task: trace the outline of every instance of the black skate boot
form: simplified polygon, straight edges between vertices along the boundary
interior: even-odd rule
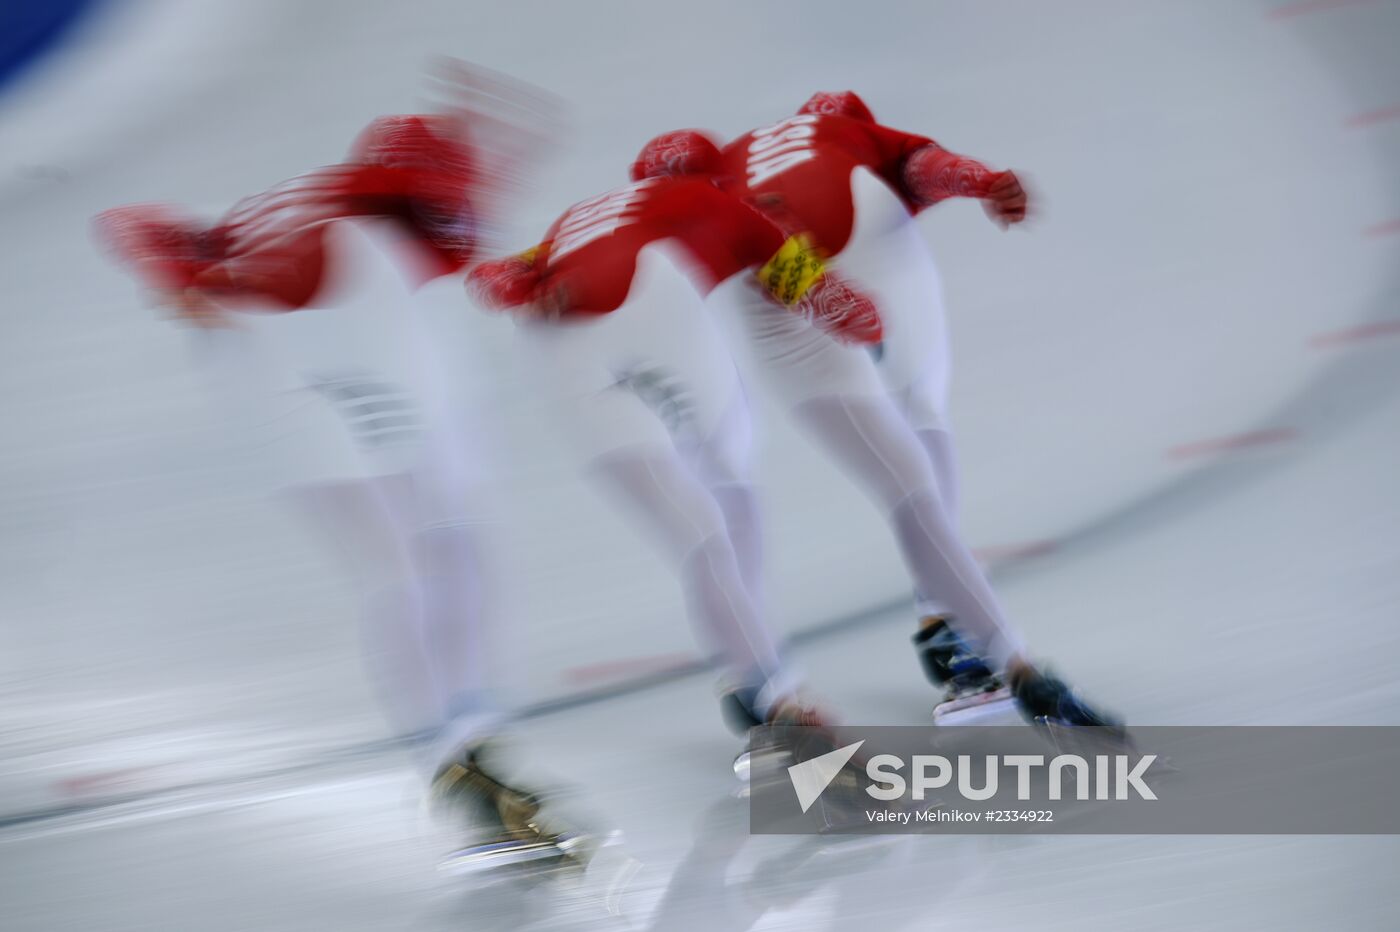
[[[952,629],[946,616],[930,616],[922,619],[920,631],[912,638],[925,673],[931,682],[943,689],[945,697],[933,708],[934,724],[951,724],[961,713],[995,702],[1004,702],[1012,698],[1011,692],[1002,681],[986,664]]]
[[[738,736],[747,736],[750,729],[763,724],[754,710],[754,700],[758,690],[751,688],[739,688],[722,692],[719,697],[721,716],[727,727]],[[750,747],[745,747],[735,757],[732,764],[734,774],[741,784],[734,794],[742,798],[748,796],[752,762],[752,755]]]
[[[1127,729],[1120,720],[1089,705],[1078,694],[1058,677],[1032,669],[1013,677],[1012,690],[1017,704],[1023,716],[1034,725],[1044,729],[1058,747],[1067,752],[1129,750],[1133,745]]]
[[[735,795],[742,798],[783,786],[786,794],[793,778],[791,768],[839,750],[838,731],[823,710],[793,695],[772,703],[761,718],[753,705],[753,694],[734,690],[720,698],[730,725],[748,732],[749,744],[735,761],[735,772],[742,782]],[[857,834],[870,823],[866,815],[871,808],[894,808],[899,804],[875,802],[861,789],[867,758],[856,749],[845,754],[839,771],[828,780],[813,804],[814,827],[819,835],[827,838]]]
[[[593,838],[543,814],[543,797],[508,780],[501,747],[492,739],[467,746],[439,770],[430,789],[435,803],[465,816],[470,831],[481,840],[452,853],[441,865],[442,869],[453,873],[474,874],[503,870],[531,873],[585,867],[597,846]]]
[[[813,707],[792,699],[777,702],[764,717],[756,711],[758,689],[750,687],[727,690],[720,695],[721,713],[726,723],[737,735],[748,736],[751,729],[762,725],[799,727],[803,729],[803,747],[795,747],[792,742],[751,744],[739,753],[733,763],[734,774],[742,782],[738,796],[747,796],[751,776],[758,769],[770,773],[831,750],[833,746],[822,738],[827,723],[823,715]]]

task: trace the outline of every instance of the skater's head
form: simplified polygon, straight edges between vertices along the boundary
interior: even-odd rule
[[[352,165],[386,169],[404,174],[404,191],[423,203],[453,215],[459,210],[477,181],[472,153],[461,121],[445,115],[426,114],[422,115],[396,115],[377,118],[361,132],[348,153],[347,162]]]
[[[712,138],[699,130],[687,129],[664,133],[652,139],[644,145],[630,169],[629,175],[632,181],[661,177],[672,177],[716,174],[720,169],[722,159],[720,150]]]
[[[437,114],[379,116],[363,130],[352,145],[347,160],[354,164],[413,169],[466,169],[468,158],[460,120]]]
[[[875,119],[867,105],[855,92],[847,90],[832,92],[824,91],[815,93],[798,109],[798,114],[811,114],[838,115],[873,123]]]

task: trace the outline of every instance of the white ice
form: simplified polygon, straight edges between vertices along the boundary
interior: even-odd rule
[[[1105,704],[1141,724],[1399,724],[1400,386],[1395,220],[1400,121],[1354,119],[1400,103],[1397,4],[1252,2],[743,4],[353,4],[147,0],[110,9],[73,47],[0,97],[0,233],[6,325],[0,365],[0,929],[13,930],[696,928],[1391,929],[1400,910],[1393,883],[1400,847],[1392,837],[1189,837],[923,838],[848,848],[748,836],[708,675],[698,674],[583,705],[567,701],[693,656],[675,589],[658,562],[562,467],[557,442],[541,433],[529,374],[509,367],[510,324],[458,311],[451,282],[424,296],[459,333],[469,389],[493,410],[511,456],[499,465],[510,564],[512,648],[521,704],[563,703],[522,726],[521,737],[608,824],[623,828],[639,872],[606,910],[566,889],[470,891],[432,870],[443,843],[420,817],[413,775],[390,747],[361,678],[348,583],[226,446],[176,334],[90,245],[87,218],[113,203],[170,198],[213,210],[307,166],[332,161],[366,118],[414,105],[426,55],[450,53],[547,87],[569,102],[573,125],[506,237],[522,247],[566,204],[615,183],[649,134],[684,124],[733,133],[787,114],[814,89],[858,88],[883,120],[1028,174],[1043,211],[1024,233],[998,234],[971,204],[949,204],[920,220],[948,280],[968,536],[989,553],[1053,550],[999,567],[998,585],[1036,652]],[[902,570],[874,512],[769,411],[762,467],[770,521],[774,616],[788,633],[816,632],[796,651],[815,689],[851,723],[923,723],[932,701],[906,642],[912,623]],[[1186,444],[1259,432],[1271,443],[1170,456]],[[1373,339],[1315,339],[1375,323]]]

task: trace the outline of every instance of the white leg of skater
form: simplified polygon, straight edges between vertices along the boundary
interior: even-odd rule
[[[755,608],[761,615],[764,611],[764,533],[759,497],[753,485],[752,472],[752,451],[753,439],[752,418],[746,397],[741,391],[733,400],[710,435],[687,453],[697,475],[708,489],[721,510],[743,581]]]
[[[463,440],[443,425],[441,416],[423,438],[420,465],[411,473],[375,479],[398,524],[405,542],[422,598],[422,630],[432,681],[444,707],[441,728],[427,749],[426,766],[432,770],[463,746],[496,730],[503,716],[492,672],[501,659],[494,640],[494,596],[490,586],[488,528],[482,512],[471,507],[483,494],[473,489],[465,462]]]
[[[442,698],[437,689],[424,636],[422,595],[412,559],[391,508],[371,481],[346,481],[291,487],[285,491],[332,548],[342,556],[348,573],[358,582],[363,607],[362,634],[367,669],[392,728],[399,736],[419,738],[437,731],[442,721]]]
[[[781,666],[778,650],[749,596],[720,506],[673,450],[636,447],[600,457],[589,469],[598,484],[626,507],[660,547],[679,576],[700,642],[723,658],[737,684],[761,685],[776,677]]]
[[[959,509],[959,477],[951,432],[941,429],[917,430],[916,435],[927,455],[935,477],[940,505],[949,522],[955,529],[958,525]],[[934,618],[948,613],[948,608],[936,595],[916,590],[917,608],[920,618]]]
[[[805,401],[793,410],[797,420],[885,510],[917,589],[937,594],[953,613],[953,624],[959,633],[1001,669],[1024,652],[1019,637],[1007,621],[995,595],[977,563],[960,539],[944,509],[929,460],[908,426],[887,398],[832,396]]]

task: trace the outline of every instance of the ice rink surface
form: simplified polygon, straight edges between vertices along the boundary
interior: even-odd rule
[[[659,564],[575,478],[540,422],[529,373],[510,366],[511,323],[461,311],[455,282],[426,289],[419,299],[458,347],[462,386],[498,436],[498,528],[504,543],[521,744],[576,788],[599,823],[622,828],[635,873],[605,896],[563,885],[474,890],[433,870],[447,842],[421,814],[416,777],[389,743],[360,673],[351,587],[229,442],[200,391],[183,335],[154,315],[87,239],[88,218],[113,203],[173,199],[211,210],[306,167],[332,161],[368,117],[416,105],[426,56],[451,53],[560,94],[572,126],[502,237],[525,246],[563,206],[618,182],[639,145],[656,131],[689,124],[732,134],[788,114],[815,89],[856,87],[882,120],[1027,173],[1043,205],[1029,229],[999,235],[972,204],[947,204],[920,219],[947,281],[955,360],[953,408],[963,462],[965,526],[1036,653],[1134,724],[1400,724],[1400,263],[1400,57],[1400,5],[1392,2],[883,3],[733,4],[352,4],[151,0],[111,7],[70,46],[0,98],[0,244],[7,329],[0,356],[0,930],[631,929],[1395,929],[1400,842],[1390,837],[919,837],[840,845],[748,836],[708,672],[677,673],[696,660],[674,585]],[[934,700],[907,645],[913,622],[900,564],[874,511],[761,402],[774,610],[815,690],[850,723],[921,724]]]

